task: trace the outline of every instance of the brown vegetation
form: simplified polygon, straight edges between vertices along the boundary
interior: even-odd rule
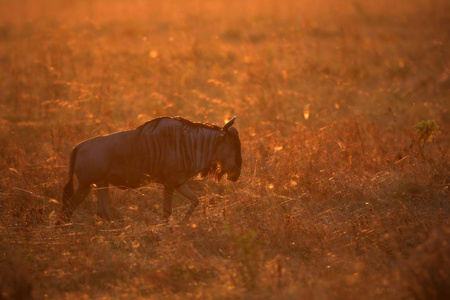
[[[0,299],[33,296],[37,298],[162,298],[403,299],[450,299],[450,254],[449,191],[450,7],[448,1],[361,1],[357,0],[197,1],[23,1],[0,1]],[[238,183],[193,180],[190,185],[202,199],[188,226],[156,226],[162,213],[162,190],[156,183],[137,190],[110,190],[118,219],[109,225],[94,217],[95,197],[91,196],[73,216],[73,223],[62,226],[51,225],[61,207],[60,198],[67,176],[69,151],[77,143],[92,136],[132,128],[158,115],[176,115],[220,125],[236,113],[243,147],[243,173]],[[175,204],[174,220],[180,219],[190,203],[178,195]]]

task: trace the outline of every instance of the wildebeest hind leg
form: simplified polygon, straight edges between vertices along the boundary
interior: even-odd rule
[[[68,199],[64,199],[63,204],[63,208],[61,213],[60,220],[56,224],[60,224],[65,221],[69,221],[73,213],[80,204],[82,203],[89,193],[90,189],[90,185],[82,184],[78,187],[78,189],[77,190],[72,197]]]
[[[164,186],[163,214],[164,219],[168,219],[172,213],[172,202],[174,190],[173,188],[166,186]]]
[[[109,194],[108,185],[106,184],[100,184],[98,185],[97,194],[97,215],[106,220],[111,220],[111,218],[109,206]]]
[[[197,196],[184,184],[178,188],[177,189],[178,192],[189,199],[191,202],[190,208],[189,209],[186,214],[181,223],[183,223],[187,222],[195,209],[198,205],[199,204],[199,200]]]

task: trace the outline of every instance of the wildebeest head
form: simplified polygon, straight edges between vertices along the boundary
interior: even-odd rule
[[[235,123],[236,115],[222,128],[223,131],[220,142],[218,148],[220,171],[218,175],[218,179],[220,180],[221,176],[226,173],[228,180],[235,182],[239,179],[240,175],[242,162],[241,149],[241,145],[239,137],[238,132],[234,127],[230,127]]]

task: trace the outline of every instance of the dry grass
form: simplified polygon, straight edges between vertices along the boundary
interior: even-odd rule
[[[274,1],[4,1],[0,7],[0,299],[22,297],[80,299],[85,298],[344,299],[448,299],[450,291],[449,115],[450,83],[450,7],[447,1],[278,0]],[[189,226],[171,228],[153,225],[160,219],[162,190],[156,185],[129,191],[111,190],[112,202],[120,218],[110,225],[94,218],[95,198],[91,195],[67,226],[52,227],[67,174],[69,151],[77,142],[93,136],[134,127],[157,115],[180,115],[193,120],[221,124],[235,114],[242,139],[244,168],[241,180],[236,184],[194,180],[189,184],[203,200]],[[177,195],[174,219],[179,219],[188,206],[187,200]]]

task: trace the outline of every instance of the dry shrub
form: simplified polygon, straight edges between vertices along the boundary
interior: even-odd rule
[[[244,232],[229,228],[227,228],[231,244],[231,258],[233,261],[236,269],[235,273],[237,277],[234,280],[238,286],[241,282],[245,288],[251,290],[256,288],[262,266],[261,242],[257,240],[256,232],[252,231]]]

